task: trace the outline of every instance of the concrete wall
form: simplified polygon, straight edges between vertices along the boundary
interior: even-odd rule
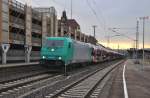
[[[0,0],[0,43],[9,43],[9,9],[8,0]]]
[[[50,36],[57,36],[58,34],[58,23],[56,9],[53,7],[49,7],[51,8],[33,8],[36,10],[47,16],[46,21],[47,23],[46,30],[47,28],[46,32],[47,34],[45,35]]]
[[[31,32],[32,28],[32,12],[31,7],[26,6],[26,15],[25,13],[26,17],[26,18],[25,22],[26,20],[25,24],[26,28],[25,26],[26,30],[25,28],[26,33],[25,31],[26,35],[26,37],[25,40],[26,38],[25,43],[26,45],[30,45],[31,47],[32,43],[31,41],[32,35],[31,34],[32,30]]]

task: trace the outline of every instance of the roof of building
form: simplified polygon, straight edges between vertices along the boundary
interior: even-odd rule
[[[75,28],[80,27],[80,26],[75,19],[69,19],[68,18],[67,23],[71,28]]]

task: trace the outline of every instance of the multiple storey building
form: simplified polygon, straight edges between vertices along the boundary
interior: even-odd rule
[[[54,7],[49,7],[51,8],[33,8],[36,10],[41,13],[42,13],[42,15],[46,17],[46,22],[45,20],[46,25],[45,28],[46,32],[46,36],[58,36],[58,22],[57,15],[56,11]],[[44,20],[45,19],[41,20],[44,21]]]

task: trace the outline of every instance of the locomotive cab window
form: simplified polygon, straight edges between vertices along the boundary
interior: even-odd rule
[[[50,47],[63,47],[64,43],[64,41],[62,40],[47,40],[45,44],[45,46]]]

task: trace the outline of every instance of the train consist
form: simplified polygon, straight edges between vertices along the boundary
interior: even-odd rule
[[[68,37],[48,37],[46,38],[41,50],[41,64],[43,64],[49,66],[60,66],[67,65],[78,64],[93,63],[97,63],[105,61],[117,59],[123,57],[123,55],[114,51],[113,51],[110,49],[106,48],[101,45],[93,45],[89,43],[85,43],[77,41],[74,40]]]

